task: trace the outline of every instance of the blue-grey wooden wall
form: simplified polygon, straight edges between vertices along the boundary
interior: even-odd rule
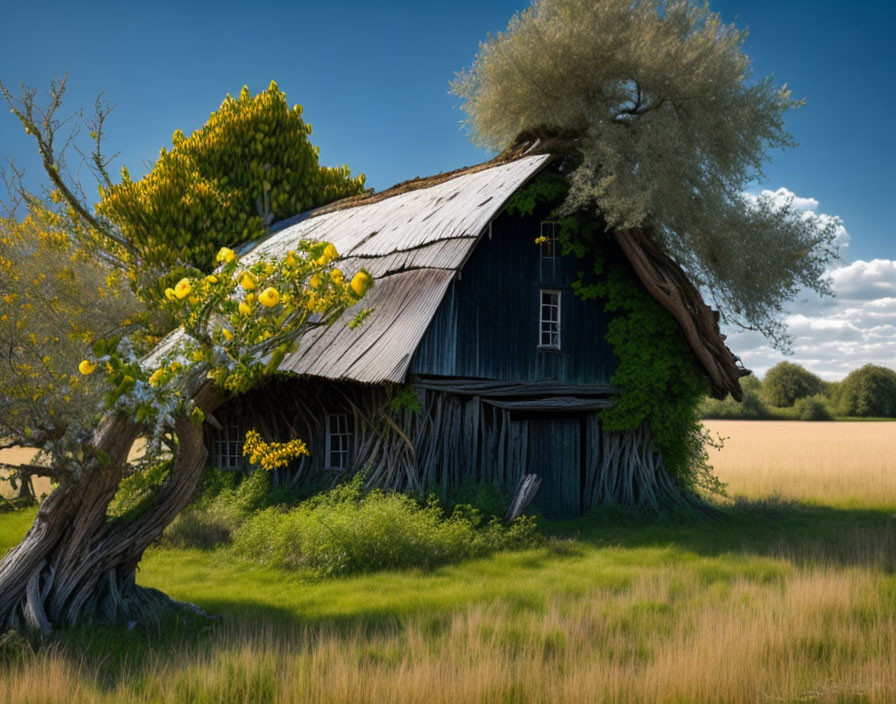
[[[584,264],[571,255],[551,260],[542,260],[540,248],[533,241],[539,236],[540,218],[520,217],[503,214],[494,221],[490,237],[485,235],[462,270],[461,276],[452,283],[412,360],[410,370],[413,374],[520,381],[556,380],[572,384],[608,384],[617,363],[606,340],[607,317],[598,301],[580,301],[569,287]],[[539,292],[541,288],[561,290],[561,349],[557,351],[539,349]]]

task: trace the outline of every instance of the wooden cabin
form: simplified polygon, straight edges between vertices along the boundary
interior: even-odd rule
[[[330,482],[363,471],[367,485],[416,492],[435,490],[444,493],[464,482],[489,482],[510,492],[524,474],[535,473],[543,480],[534,501],[547,518],[573,518],[601,503],[637,500],[638,487],[627,486],[616,466],[640,462],[643,481],[670,481],[645,429],[624,433],[603,432],[598,413],[614,401],[611,380],[617,361],[606,339],[608,319],[599,302],[578,300],[570,288],[583,264],[560,253],[555,224],[536,215],[521,218],[504,212],[508,199],[550,162],[550,156],[538,154],[403,184],[386,192],[325,207],[281,223],[246,258],[284,256],[300,239],[330,240],[341,254],[340,268],[349,275],[364,265],[376,280],[362,304],[373,312],[356,331],[341,324],[307,333],[271,383],[231,401],[215,415],[223,428],[207,430],[210,463],[224,469],[243,469],[242,439],[249,428],[257,428],[269,441],[300,437],[308,443],[312,454],[292,467],[286,480],[293,482]]]

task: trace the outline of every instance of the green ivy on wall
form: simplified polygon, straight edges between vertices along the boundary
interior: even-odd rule
[[[603,427],[610,431],[623,431],[637,428],[646,423],[672,477],[678,486],[689,492],[705,491],[719,492],[721,485],[711,472],[705,447],[711,440],[700,422],[697,407],[709,390],[708,383],[677,322],[645,290],[603,223],[597,218],[577,214],[556,218],[560,226],[559,238],[563,254],[573,254],[590,265],[590,271],[582,271],[571,287],[580,299],[600,301],[611,316],[607,338],[619,363],[610,382],[620,390],[612,407],[602,410],[600,416]],[[508,203],[507,209],[511,214],[531,215],[539,205],[553,206],[562,201],[568,185],[561,175],[547,172],[517,193]]]

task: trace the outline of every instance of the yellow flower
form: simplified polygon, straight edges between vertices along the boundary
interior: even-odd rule
[[[244,302],[240,302],[238,307],[240,314],[247,315],[251,314],[251,308],[248,304]]]
[[[269,287],[260,294],[258,299],[261,304],[267,308],[271,308],[277,305],[280,300],[280,294],[275,288]]]
[[[337,268],[331,269],[330,275],[331,279],[336,283],[343,283],[344,279],[343,273]]]
[[[323,254],[329,262],[335,259],[339,256],[336,248],[332,244],[328,243],[324,249]]]
[[[236,258],[236,254],[230,249],[226,247],[222,247],[219,251],[216,256],[216,262],[223,263],[229,263],[233,262]]]
[[[372,278],[366,271],[361,270],[353,277],[350,283],[350,286],[353,292],[359,297],[363,296],[371,286],[373,282]]]
[[[176,285],[174,289],[175,294],[177,298],[181,300],[188,296],[192,290],[191,284],[187,278],[182,278]]]
[[[188,301],[191,305],[195,305],[198,304],[200,299],[196,296],[191,295],[188,299]]]
[[[96,365],[92,363],[89,360],[85,359],[80,362],[78,368],[79,372],[83,375],[89,375],[93,373],[96,369]]]
[[[321,282],[321,278],[319,274],[315,274],[309,279],[308,283],[311,288],[318,288]]]
[[[167,300],[172,301],[176,301],[177,297],[174,288],[166,288],[164,293]]]
[[[209,275],[205,277],[206,282],[210,283],[211,284],[217,283],[218,279],[215,275]]]
[[[221,332],[223,336],[227,341],[232,340],[233,336],[232,332],[228,329],[226,328],[221,328]]]
[[[161,378],[164,373],[164,368],[159,368],[149,377],[148,381],[151,386],[157,386]]]
[[[284,264],[291,267],[296,265],[298,260],[297,259],[294,252],[290,251],[284,261]]]
[[[548,242],[548,238],[545,236],[540,236],[534,239],[535,244],[542,244]]]
[[[249,272],[244,272],[240,278],[240,284],[245,290],[250,291],[254,290],[256,287],[256,281],[254,276]]]

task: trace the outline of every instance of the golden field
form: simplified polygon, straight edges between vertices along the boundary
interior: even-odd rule
[[[154,548],[145,557],[138,580],[220,615],[221,620],[174,625],[163,631],[80,630],[10,655],[0,647],[0,702],[43,704],[145,702],[185,703],[378,702],[450,703],[601,702],[667,704],[866,702],[889,704],[896,701],[896,486],[891,474],[896,448],[896,423],[714,422],[708,427],[729,438],[724,450],[713,458],[734,500],[715,518],[677,516],[640,520],[610,511],[546,529],[554,536],[544,548],[507,553],[428,571],[386,572],[320,581],[235,558],[226,548],[209,551]],[[27,528],[29,515],[0,513],[0,552]]]
[[[896,422],[827,422],[710,420],[703,423],[711,432],[727,439],[721,452],[711,451],[711,461],[720,479],[728,484],[729,494],[761,499],[772,496],[824,504],[829,503],[877,506],[896,505]]]

